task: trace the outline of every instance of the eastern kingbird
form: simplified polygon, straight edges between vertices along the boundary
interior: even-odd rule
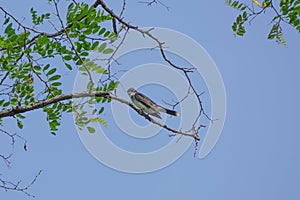
[[[175,111],[171,110],[169,110],[158,105],[149,98],[142,94],[138,92],[134,89],[133,88],[129,88],[127,91],[127,92],[130,97],[132,101],[137,107],[141,109],[146,113],[150,115],[154,116],[161,119],[160,112],[166,113],[170,115],[177,116],[179,116],[179,113]]]

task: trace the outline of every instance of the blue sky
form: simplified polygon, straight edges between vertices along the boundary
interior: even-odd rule
[[[185,3],[181,1],[162,1],[171,7],[168,12],[163,6],[155,5],[149,7],[131,0],[127,5],[125,16],[126,20],[141,27],[161,27],[173,29],[188,35],[204,47],[217,65],[223,79],[226,90],[227,102],[227,111],[225,125],[218,143],[210,154],[202,160],[193,157],[193,147],[189,148],[181,158],[171,165],[161,170],[144,174],[133,174],[120,172],[107,167],[94,158],[85,148],[78,135],[71,115],[65,115],[58,135],[51,135],[42,112],[28,112],[24,129],[17,132],[28,141],[28,152],[23,152],[21,141],[15,145],[12,166],[8,169],[1,163],[1,177],[10,180],[30,181],[41,168],[43,171],[37,182],[29,190],[38,199],[108,199],[188,199],[197,198],[217,200],[230,199],[286,199],[295,200],[300,198],[299,186],[300,182],[300,164],[299,127],[300,96],[298,90],[300,84],[299,73],[300,34],[287,25],[284,30],[288,48],[266,39],[270,26],[269,20],[261,16],[254,21],[243,38],[234,37],[230,27],[237,13],[222,1],[196,1]],[[19,17],[28,16],[30,7],[35,6],[42,10],[46,4],[31,0],[32,4],[18,1],[2,2],[2,6]],[[145,151],[136,139],[121,137],[113,140],[131,149],[134,144],[141,151]],[[168,137],[160,136],[160,141],[156,138],[141,141],[147,149],[157,148],[157,143],[170,141]],[[16,192],[6,192],[1,190],[0,199],[29,199],[24,194]],[[123,64],[142,64],[142,61],[149,62],[147,54],[138,54],[139,60],[129,61],[131,57],[125,58]],[[72,88],[74,80],[75,73],[67,73],[66,88]],[[150,96],[156,95],[150,85],[142,89]],[[120,4],[116,2],[110,5],[117,11]],[[109,132],[119,134],[119,129],[112,127]],[[210,103],[206,96],[204,102]],[[205,86],[199,90],[207,90]],[[16,3],[20,4],[17,8]]]

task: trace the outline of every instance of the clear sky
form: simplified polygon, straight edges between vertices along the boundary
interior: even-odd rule
[[[235,37],[230,28],[237,14],[234,10],[226,6],[224,1],[173,1],[161,0],[171,8],[168,10],[159,4],[148,7],[135,1],[128,1],[124,19],[141,27],[160,27],[172,29],[188,35],[204,47],[217,65],[223,79],[226,90],[227,102],[227,109],[225,125],[218,143],[210,154],[202,160],[193,157],[194,149],[192,145],[181,158],[168,167],[151,173],[135,174],[120,172],[103,165],[88,152],[79,138],[71,115],[64,115],[58,136],[51,135],[42,112],[28,112],[24,129],[16,131],[28,141],[28,152],[23,151],[21,142],[17,143],[14,149],[11,168],[7,169],[3,163],[0,164],[1,177],[12,181],[21,179],[24,183],[30,181],[40,169],[44,171],[29,191],[39,199],[45,200],[62,199],[175,199],[206,199],[217,200],[230,199],[237,200],[268,199],[279,200],[283,199],[296,200],[300,199],[300,157],[297,152],[300,152],[300,140],[299,115],[300,109],[299,80],[300,68],[299,62],[300,42],[300,35],[290,27],[286,26],[284,30],[288,48],[266,39],[271,26],[268,20],[261,16],[254,20],[243,38]],[[134,138],[122,136],[116,137],[112,134],[120,134],[118,128],[112,125],[106,132],[113,135],[111,140],[130,150],[137,149],[142,152],[157,148],[157,143],[163,142],[168,143],[170,137],[162,136],[141,140],[145,148]],[[28,17],[30,7],[35,6],[42,10],[46,4],[39,1],[1,1],[2,6],[22,20],[24,16]],[[122,64],[146,64],[150,62],[147,54],[137,53],[137,60],[127,61],[136,57],[131,55],[123,60]],[[21,193],[0,191],[0,199],[31,199]],[[76,73],[67,73],[66,87],[71,91]],[[150,85],[140,89],[151,96],[158,95]],[[110,5],[116,12],[120,7],[120,3],[116,1]],[[204,94],[205,102],[209,105],[209,99]],[[206,91],[208,87],[204,86],[199,91]],[[106,115],[110,121],[109,114]]]

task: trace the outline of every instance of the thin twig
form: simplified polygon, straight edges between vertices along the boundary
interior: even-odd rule
[[[9,191],[9,190],[21,192],[31,197],[35,197],[35,196],[29,193],[28,190],[37,180],[37,178],[41,175],[42,171],[43,170],[40,170],[30,183],[24,186],[20,186],[21,182],[21,181],[16,182],[18,183],[9,182],[11,181],[6,181],[2,179],[0,179],[0,188],[4,189],[5,191]]]
[[[152,6],[152,4],[155,4],[153,3],[158,4],[159,4],[166,8],[169,12],[170,8],[170,7],[163,3],[159,0],[154,0],[150,1],[139,1],[139,3],[143,3],[147,5],[148,6]]]

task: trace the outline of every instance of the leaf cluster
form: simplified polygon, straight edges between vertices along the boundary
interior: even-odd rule
[[[21,22],[4,10],[5,18],[3,22],[4,30],[0,37],[0,112],[6,110],[19,109],[17,107],[30,106],[42,101],[48,100],[64,93],[63,88],[63,74],[64,70],[79,70],[87,74],[92,71],[98,73],[107,74],[107,70],[88,59],[91,52],[96,51],[102,54],[111,54],[115,50],[107,47],[107,41],[112,41],[116,40],[116,35],[105,26],[105,22],[109,21],[113,18],[104,11],[84,3],[70,3],[66,9],[65,19],[61,17],[61,13],[55,13],[51,14],[47,12],[39,15],[36,10],[30,8],[31,20],[31,25],[26,25]],[[52,134],[56,134],[61,120],[62,114],[75,111],[79,113],[80,109],[79,105],[72,105],[72,101],[62,101],[44,107],[43,110],[46,114],[46,118]],[[60,28],[55,28],[55,33],[48,33],[37,28],[40,25],[47,25],[48,21],[55,18],[61,22]],[[115,81],[110,81],[100,87],[96,87],[91,83],[86,89],[93,90],[113,91],[117,85]],[[90,122],[98,122],[107,125],[103,119],[91,119],[85,120],[84,113],[78,114],[77,121],[79,125],[86,125]],[[26,117],[19,114],[13,117],[17,122],[19,128],[23,127],[22,122]],[[86,102],[89,104],[94,103],[105,103],[110,100],[94,98]],[[57,2],[49,1],[53,7],[57,7]],[[105,109],[99,108],[98,114],[102,113]],[[50,23],[51,27],[55,23]],[[91,128],[87,128],[92,133]]]
[[[270,41],[276,39],[276,43],[282,44],[287,47],[286,41],[283,35],[283,30],[282,23],[288,24],[292,26],[300,33],[300,0],[282,0],[275,6],[272,0],[266,0],[261,3],[257,0],[253,0],[252,7],[246,4],[237,0],[233,1],[234,0],[225,0],[226,4],[231,7],[239,11],[242,14],[239,14],[234,22],[233,21],[232,29],[235,35],[242,36],[246,33],[245,22],[249,22],[253,21],[256,17],[270,11],[275,16],[271,20],[272,27],[269,32],[267,37]]]

